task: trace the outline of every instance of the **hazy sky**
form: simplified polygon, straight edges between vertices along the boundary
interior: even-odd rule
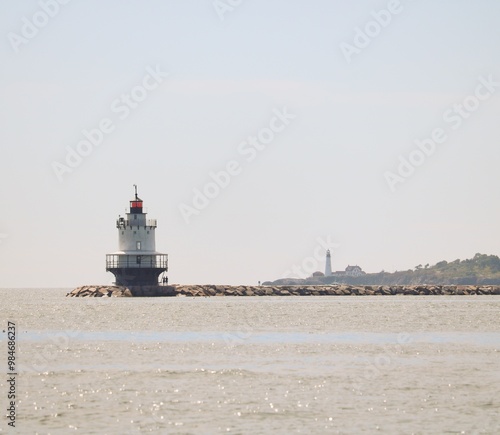
[[[196,0],[64,0],[0,1],[0,142],[1,146],[0,287],[66,287],[114,281],[105,270],[105,254],[118,250],[115,219],[125,211],[136,183],[151,218],[158,218],[156,249],[169,254],[171,283],[256,284],[258,280],[278,279],[291,270],[323,269],[325,246],[331,245],[334,271],[356,263],[369,272],[412,268],[418,264],[472,257],[475,253],[500,254],[499,204],[500,110],[500,4],[497,0],[384,1],[344,0]],[[85,132],[92,134],[96,146],[86,141]],[[433,138],[420,147],[414,141]],[[212,183],[218,177],[221,188]]]

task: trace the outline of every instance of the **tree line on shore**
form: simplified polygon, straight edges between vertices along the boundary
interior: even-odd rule
[[[432,266],[428,264],[424,265],[419,264],[414,268],[405,271],[370,273],[355,277],[351,276],[316,276],[305,279],[282,279],[271,282],[275,285],[284,284],[332,284],[336,283],[356,285],[416,285],[423,284],[446,285],[500,285],[500,258],[495,255],[488,255],[477,253],[473,258],[464,260],[457,259],[451,262],[441,261]]]

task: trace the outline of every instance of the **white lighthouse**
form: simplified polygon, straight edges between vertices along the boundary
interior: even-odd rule
[[[326,255],[325,274],[325,276],[330,276],[332,275],[331,258],[330,250],[327,250]]]
[[[130,209],[125,218],[119,216],[116,222],[119,240],[119,250],[115,253],[106,255],[106,271],[112,272],[116,279],[115,285],[130,286],[158,285],[158,278],[160,274],[168,270],[168,255],[156,252],[155,239],[156,219],[146,219],[146,215],[143,211],[143,201],[137,196],[137,187],[135,184],[135,198],[130,201]]]

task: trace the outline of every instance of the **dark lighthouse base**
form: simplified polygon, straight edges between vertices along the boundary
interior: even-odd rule
[[[127,287],[134,286],[157,286],[159,282],[158,279],[159,275],[166,270],[163,268],[142,268],[138,269],[122,268],[111,268],[106,270],[113,273],[115,277],[115,284],[118,286],[123,286]]]

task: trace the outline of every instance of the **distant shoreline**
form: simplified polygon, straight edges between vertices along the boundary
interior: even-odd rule
[[[276,286],[272,285],[250,286],[202,285],[145,286],[139,287],[107,286],[93,285],[79,287],[68,293],[66,297],[201,297],[224,296],[228,297],[253,296],[393,296],[404,295],[423,296],[428,295],[432,296],[453,295],[500,295],[500,286],[448,285],[420,285],[374,286],[366,285],[362,286],[342,285],[286,285]]]

